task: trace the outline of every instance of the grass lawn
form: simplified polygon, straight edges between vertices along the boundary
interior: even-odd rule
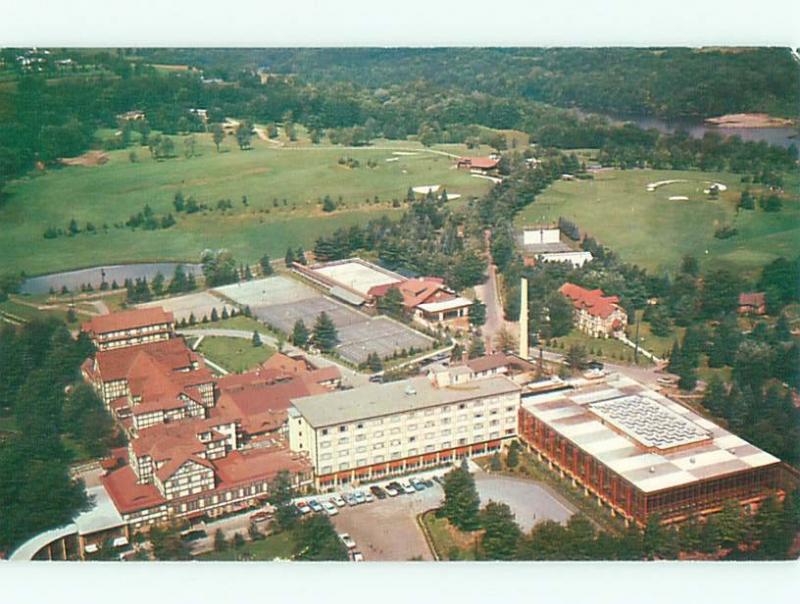
[[[673,326],[672,331],[666,336],[657,336],[652,334],[649,323],[643,320],[640,320],[639,335],[642,347],[662,358],[667,357],[675,340],[681,341],[686,330],[686,327]],[[636,327],[635,324],[628,326],[627,330],[629,339],[634,340]],[[636,311],[640,317],[643,311]]]
[[[677,267],[683,254],[693,254],[706,266],[731,268],[752,276],[760,267],[779,256],[795,257],[800,249],[800,200],[785,198],[782,212],[766,213],[761,210],[743,211],[737,216],[735,210],[741,191],[745,186],[735,174],[692,171],[638,170],[614,170],[596,174],[594,181],[557,181],[517,216],[516,225],[557,220],[560,215],[574,220],[583,230],[614,250],[625,260],[653,271],[671,270]],[[723,183],[729,188],[715,201],[710,201],[702,191],[711,181]],[[715,239],[714,232],[719,225],[730,225],[738,228],[738,234],[726,240]],[[689,181],[661,186],[651,193],[645,190],[649,182],[682,179]],[[797,176],[789,176],[786,190],[797,192]],[[687,196],[689,201],[670,201],[669,196]]]
[[[436,551],[440,559],[444,560],[457,559],[449,556],[455,547],[460,553],[458,560],[475,560],[474,543],[474,536],[470,533],[464,533],[452,526],[446,518],[437,518],[433,510],[422,514],[422,522],[426,528]]]
[[[76,322],[68,323],[66,319],[67,313],[66,309],[50,309],[40,310],[27,304],[22,304],[12,298],[0,304],[0,313],[5,314],[11,318],[19,318],[25,322],[50,317],[55,317],[65,322],[69,328],[77,328],[80,322],[89,319],[89,316],[81,313],[76,313]]]
[[[261,540],[255,541],[246,541],[244,545],[238,549],[231,548],[221,552],[209,552],[195,557],[200,561],[234,561],[240,558],[242,554],[249,554],[256,561],[272,561],[277,557],[285,559],[291,558],[294,546],[291,532],[287,531],[268,536]]]
[[[177,157],[163,161],[152,160],[146,147],[137,147],[138,162],[129,162],[129,150],[111,151],[106,165],[55,168],[14,181],[6,188],[7,198],[0,209],[0,221],[4,228],[0,251],[6,265],[35,274],[107,263],[155,260],[197,261],[203,249],[227,247],[239,261],[254,262],[265,253],[282,258],[288,245],[310,247],[319,235],[385,214],[397,216],[403,210],[392,208],[392,199],[404,199],[410,186],[441,184],[450,192],[467,196],[484,194],[492,183],[472,177],[465,171],[452,169],[454,159],[441,153],[464,153],[463,145],[442,145],[440,154],[409,141],[375,141],[372,146],[354,149],[298,143],[282,148],[254,137],[251,151],[240,151],[231,137],[222,143],[222,152],[217,154],[209,134],[197,134],[197,157],[184,158],[182,137],[175,136]],[[178,222],[172,228],[149,231],[113,227],[141,211],[147,203],[159,218],[171,211]],[[178,190],[212,209],[189,215],[175,213],[171,201]],[[66,228],[73,217],[83,229],[88,221],[94,224],[98,231],[44,240],[43,233],[49,227]],[[329,214],[322,212],[318,200],[326,195],[343,200],[340,208]],[[351,169],[337,163],[345,155],[359,160],[360,167]],[[216,210],[216,202],[230,198],[233,209]],[[243,206],[242,197],[247,195],[248,207]],[[415,155],[393,155],[396,151]],[[369,159],[377,166],[366,167]]]
[[[187,326],[186,329],[233,329],[253,332],[252,331],[257,330],[261,333],[265,333],[267,329],[265,325],[252,318],[241,315],[235,317],[226,319],[221,319],[215,322],[203,323],[198,323],[192,326]]]
[[[0,416],[0,433],[5,432],[16,432],[17,430],[16,422],[14,416]]]
[[[574,345],[583,346],[589,358],[598,358],[613,362],[633,362],[634,349],[613,338],[603,339],[590,337],[574,328],[568,335],[555,339],[560,345],[544,346],[545,349],[564,354]],[[639,356],[639,365],[647,365],[652,364],[645,357]],[[655,352],[660,354],[660,349]]]
[[[265,344],[259,347],[254,347],[250,341],[242,338],[218,337],[205,337],[197,350],[212,361],[229,371],[236,372],[241,372],[252,368],[263,362],[275,353],[275,349]]]

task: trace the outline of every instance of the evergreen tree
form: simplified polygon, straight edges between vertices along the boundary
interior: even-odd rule
[[[261,347],[262,345],[262,341],[260,336],[258,332],[254,330],[253,332],[252,339],[252,345],[255,347]]]
[[[519,462],[519,452],[520,446],[517,440],[513,440],[508,449],[506,461],[506,466],[513,469],[518,466]]]
[[[474,337],[471,341],[468,353],[469,358],[472,359],[480,357],[485,355],[485,346],[482,338],[478,337]]]
[[[274,270],[271,263],[269,256],[265,254],[265,255],[261,257],[259,263],[261,267],[262,273],[265,276],[269,276],[273,274]]]
[[[291,338],[292,343],[296,346],[303,348],[307,345],[309,338],[309,333],[302,319],[297,319],[294,325]]]
[[[377,307],[379,311],[390,316],[401,318],[405,316],[405,309],[402,292],[396,287],[391,287],[386,293],[385,295],[379,297],[377,303]]]
[[[286,252],[285,257],[285,264],[287,267],[291,267],[294,262],[296,261],[294,253],[294,251],[289,247]]]
[[[480,526],[479,513],[480,500],[475,485],[474,479],[464,460],[459,467],[450,471],[444,478],[443,487],[445,495],[445,500],[443,506],[443,513],[454,526],[462,530],[469,531],[475,530]]]
[[[348,550],[339,538],[336,531],[327,515],[312,515],[298,523],[293,535],[295,550],[294,559],[310,561],[344,561],[348,559]]]
[[[325,352],[331,352],[339,342],[338,335],[335,325],[326,312],[322,312],[317,318],[313,330],[313,338],[314,342],[319,349]]]
[[[490,501],[480,513],[480,524],[485,530],[481,542],[482,553],[485,558],[491,560],[512,560],[515,556],[521,535],[521,531],[515,521],[514,516],[507,504]]]
[[[469,310],[469,323],[474,327],[480,327],[484,325],[486,321],[486,306],[478,300],[475,300]]]

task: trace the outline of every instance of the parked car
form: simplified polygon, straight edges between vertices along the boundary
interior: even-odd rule
[[[432,479],[428,478],[429,479],[425,479],[422,481],[424,485],[428,488],[430,488],[434,486],[434,482]]]
[[[261,511],[255,513],[250,516],[250,521],[255,523],[259,523],[268,521],[273,515],[265,511]]]
[[[398,494],[403,494],[404,492],[403,488],[402,487],[399,482],[395,481],[393,481],[388,484],[388,486],[393,488],[397,493]]]
[[[386,492],[380,487],[376,485],[374,485],[370,487],[370,491],[377,499],[381,500],[386,498]]]
[[[384,380],[383,375],[372,375],[374,376],[370,376],[369,381],[373,383],[383,383]]]
[[[321,506],[329,516],[333,516],[339,513],[337,508],[334,504],[329,501],[322,501]]]
[[[356,546],[356,542],[352,539],[348,533],[340,533],[339,537],[343,544],[349,549],[354,549]]]
[[[414,494],[416,491],[416,489],[408,483],[401,483],[401,489],[402,487],[404,493],[407,494]]]
[[[370,503],[374,502],[375,498],[371,492],[365,490],[364,495],[366,503]]]
[[[360,552],[352,552],[352,561],[355,562],[363,562],[364,560],[363,554]]]
[[[397,489],[394,488],[391,484],[387,484],[384,488],[386,494],[390,497],[395,497],[399,494]]]
[[[193,530],[187,531],[184,533],[182,535],[183,540],[189,542],[194,541],[208,537],[207,531],[200,529],[195,529]]]
[[[342,497],[338,495],[334,495],[330,500],[332,503],[338,507],[343,507],[347,504],[346,503]]]
[[[411,486],[417,491],[421,491],[425,489],[425,486],[419,479],[415,478],[411,478],[410,481]]]
[[[323,507],[320,503],[313,499],[312,499],[308,501],[308,505],[311,509],[313,512],[317,513],[322,512],[324,508]]]
[[[312,511],[308,504],[304,501],[298,501],[295,505],[302,515],[303,514],[308,514],[312,512]]]
[[[357,492],[354,492],[352,496],[353,496],[357,504],[362,504],[366,502],[365,496],[363,492],[359,491],[355,491]]]
[[[350,506],[354,506],[358,504],[358,502],[355,497],[351,494],[350,493],[346,493],[342,495],[342,496],[346,503]]]

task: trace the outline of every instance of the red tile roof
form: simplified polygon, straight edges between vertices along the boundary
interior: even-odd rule
[[[182,338],[173,338],[172,339],[130,347],[99,351],[95,355],[98,371],[104,382],[128,378],[138,360],[148,357],[170,371],[174,371],[191,368],[193,362],[203,365],[202,358],[187,348]],[[147,376],[148,366],[143,364],[135,373],[142,376]]]
[[[163,482],[168,479],[181,467],[188,462],[193,462],[205,467],[213,472],[215,467],[208,461],[196,455],[188,455],[186,456],[175,456],[168,461],[160,468],[155,472],[156,476]]]
[[[459,164],[464,164],[474,168],[483,169],[492,169],[498,166],[499,160],[486,157],[461,157],[458,161]]]
[[[741,293],[739,296],[739,306],[747,306],[757,308],[765,304],[765,294],[762,292],[755,292],[751,293]]]
[[[368,291],[368,295],[374,298],[383,297],[391,288],[398,288],[403,297],[403,303],[406,308],[414,308],[420,304],[433,301],[443,301],[440,299],[430,299],[439,293],[444,294],[446,300],[455,296],[443,291],[444,287],[444,280],[439,277],[425,277],[409,279],[396,283],[391,283],[374,286]]]
[[[174,323],[173,313],[165,311],[162,307],[152,307],[117,312],[105,315],[96,316],[82,325],[81,330],[95,334],[100,334],[137,328],[164,323]]]
[[[111,472],[100,479],[120,514],[124,514],[154,507],[166,503],[166,499],[162,497],[156,486],[152,484],[138,484],[136,475],[130,465],[126,465],[121,468]]]
[[[271,448],[253,449],[245,451],[236,451],[223,458],[213,462],[217,470],[217,475],[220,481],[218,485],[218,489],[225,489],[259,480],[272,480],[280,471],[287,471],[291,473],[310,472],[312,467],[306,458],[283,447],[273,447]]]
[[[610,316],[618,307],[619,298],[616,296],[605,296],[603,291],[599,289],[589,290],[571,283],[564,283],[559,290],[563,295],[571,300],[576,308],[580,310],[584,310],[591,315],[606,318]]]

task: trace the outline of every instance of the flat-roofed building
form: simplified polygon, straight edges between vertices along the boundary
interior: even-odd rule
[[[497,375],[481,379],[469,379],[468,375],[450,376],[446,369],[429,375],[385,384],[372,384],[356,389],[294,399],[289,410],[289,440],[292,451],[305,453],[314,468],[317,486],[321,489],[330,489],[337,485],[369,481],[388,475],[451,462],[458,458],[498,450],[504,440],[516,437],[521,388],[506,376]]]
[[[602,382],[574,389],[524,395],[520,411],[520,436],[529,447],[603,503],[627,519],[643,525],[655,513],[664,521],[680,521],[694,515],[704,515],[718,511],[726,500],[737,499],[742,505],[755,504],[781,489],[783,470],[779,459],[740,438],[678,403],[628,378],[615,376]]]
[[[97,350],[101,351],[127,347],[167,340],[174,336],[174,315],[160,307],[152,307],[116,312],[111,314],[96,316],[82,325],[81,329],[89,335]]]

